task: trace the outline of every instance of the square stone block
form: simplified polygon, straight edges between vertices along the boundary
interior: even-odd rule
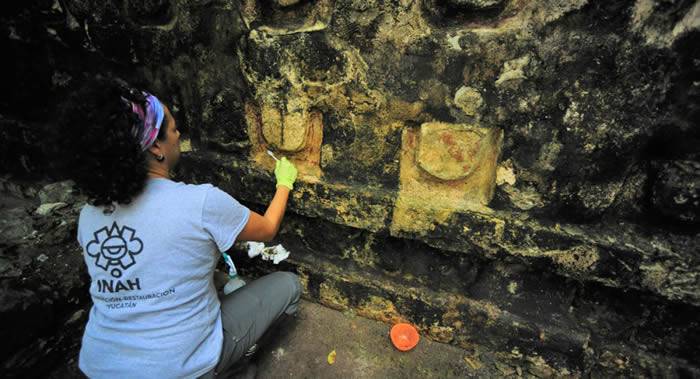
[[[486,128],[473,125],[436,122],[423,123],[419,129],[406,128],[402,135],[402,148],[400,158],[400,188],[393,216],[391,228],[392,232],[409,231],[413,232],[428,231],[434,224],[446,221],[454,212],[465,211],[490,212],[487,206],[494,194],[497,164],[502,147],[503,131],[497,128]]]

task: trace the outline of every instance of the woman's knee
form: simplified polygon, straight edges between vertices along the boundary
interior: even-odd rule
[[[294,298],[298,299],[300,297],[302,289],[300,280],[298,275],[294,273],[285,271],[275,272],[274,274],[279,276],[279,280],[282,281],[285,288],[291,288]]]
[[[301,296],[302,290],[301,283],[298,275],[291,272],[282,271],[278,271],[267,275],[274,280],[275,285],[278,289],[283,288],[288,295],[290,304],[296,304],[299,300]]]

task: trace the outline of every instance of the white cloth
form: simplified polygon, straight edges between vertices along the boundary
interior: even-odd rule
[[[282,261],[286,259],[291,253],[287,250],[280,244],[273,247],[264,249],[262,256],[262,260],[272,260],[274,264],[278,264]]]
[[[249,258],[253,258],[261,254],[263,251],[265,247],[264,243],[260,242],[247,242],[248,248],[248,254]]]
[[[253,258],[260,255],[262,260],[266,260],[267,261],[272,260],[274,264],[278,264],[282,261],[289,257],[290,252],[284,248],[281,244],[270,247],[265,247],[264,243],[258,242],[247,242],[248,250],[248,254],[249,258]]]

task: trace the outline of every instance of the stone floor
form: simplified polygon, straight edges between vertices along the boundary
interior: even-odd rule
[[[394,348],[389,339],[390,325],[360,317],[348,312],[339,312],[312,302],[303,301],[297,318],[281,329],[276,337],[263,349],[259,352],[257,378],[264,378],[434,378],[493,377],[511,373],[509,366],[496,364],[492,357],[475,354],[453,346],[434,342],[422,337],[417,347],[408,352],[401,352]],[[328,356],[332,351],[336,351],[335,362],[329,365]],[[512,373],[517,373],[514,367]]]
[[[262,346],[255,358],[257,365],[257,378],[439,378],[494,377],[514,376],[522,372],[519,368],[496,361],[491,354],[470,352],[453,346],[435,342],[422,338],[417,346],[409,352],[401,352],[394,348],[389,339],[390,325],[360,317],[348,312],[339,312],[309,301],[302,301],[297,317],[281,327],[271,338],[267,346]],[[67,357],[66,364],[51,373],[48,378],[84,378],[77,368],[77,356]],[[336,352],[334,364],[329,364],[328,357],[332,350]]]

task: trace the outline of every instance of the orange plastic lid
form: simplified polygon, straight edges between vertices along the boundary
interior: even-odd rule
[[[396,348],[401,351],[406,351],[410,350],[416,346],[419,340],[419,335],[416,329],[411,325],[407,323],[398,323],[392,327],[390,334],[391,341]]]

